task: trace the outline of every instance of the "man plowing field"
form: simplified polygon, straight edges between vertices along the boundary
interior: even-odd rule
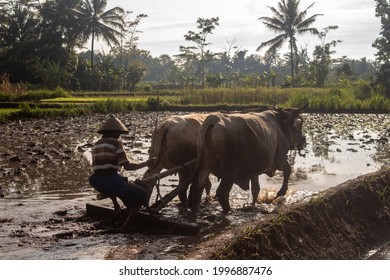
[[[119,139],[120,135],[130,133],[118,118],[112,115],[97,132],[103,135],[94,145],[92,149],[92,169],[94,173],[89,178],[90,184],[99,192],[108,195],[113,201],[115,210],[120,211],[121,209],[117,201],[118,196],[126,207],[131,210],[129,215],[123,225],[123,231],[128,229],[138,212],[143,205],[147,206],[149,196],[147,190],[141,186],[136,184],[119,174],[119,172],[122,167],[128,170],[136,170],[147,166],[152,167],[155,163],[155,159],[150,159],[145,162],[139,163],[130,163],[123,148],[122,142]]]

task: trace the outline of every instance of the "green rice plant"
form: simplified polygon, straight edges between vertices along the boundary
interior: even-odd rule
[[[366,109],[367,108],[381,110],[390,110],[390,99],[385,97],[384,96],[377,93],[376,93],[369,99],[362,101],[362,103]]]
[[[89,109],[94,112],[105,113],[112,113],[124,111],[130,111],[134,110],[141,111],[163,109],[166,103],[160,101],[156,98],[150,97],[147,99],[141,99],[137,98],[131,99],[109,99],[96,102],[89,105]]]
[[[332,87],[330,88],[310,92],[301,92],[295,91],[291,96],[291,97],[285,105],[291,107],[297,107],[308,102],[310,103],[310,108],[314,110],[366,110],[370,109],[377,110],[390,110],[390,100],[379,93],[373,94],[368,98],[362,99],[360,93],[356,96],[356,91],[349,87],[341,88]]]
[[[150,109],[148,110],[157,110],[159,109],[161,104],[160,103],[160,99],[158,98],[152,97],[150,97],[148,98],[146,103],[148,108]]]
[[[135,96],[128,97],[124,97],[104,96],[100,96],[92,97],[90,96],[86,97],[74,96],[71,96],[67,97],[60,97],[48,99],[42,99],[41,102],[48,103],[87,103],[104,102],[110,100],[119,100],[122,102],[146,102],[147,98],[148,97],[133,97]]]
[[[284,104],[288,99],[290,94],[287,90],[272,88],[248,88],[240,87],[238,88],[216,88],[194,89],[185,89],[180,98],[180,103],[184,105],[193,104],[207,105],[210,104],[234,104],[239,105],[262,104]]]
[[[6,116],[6,119],[11,118],[42,118],[58,116],[64,117],[65,116],[76,116],[91,113],[88,108],[84,107],[68,105],[57,107],[45,108],[41,108],[35,104],[25,103],[25,102],[20,104],[18,109],[15,109]]]
[[[52,90],[45,90],[47,89],[39,90],[31,90],[24,94],[19,97],[18,100],[23,101],[37,101],[45,99],[47,99],[60,98],[58,97],[64,98],[69,97],[69,95],[64,89],[57,87],[54,91]]]
[[[89,109],[94,112],[103,113],[113,113],[123,111],[129,111],[133,110],[132,103],[121,99],[111,99],[111,98],[106,100],[95,102],[89,105]]]
[[[10,116],[15,113],[19,111],[21,109],[15,108],[0,108],[0,122],[6,121],[9,117]]]

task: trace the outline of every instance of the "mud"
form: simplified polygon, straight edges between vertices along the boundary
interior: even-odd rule
[[[222,244],[250,224],[276,216],[280,209],[308,201],[315,195],[345,181],[390,165],[389,159],[390,115],[307,114],[305,127],[308,143],[303,158],[291,151],[290,160],[294,167],[288,194],[282,199],[273,204],[264,203],[271,201],[281,184],[282,178],[280,172],[273,178],[259,176],[262,189],[257,207],[250,207],[250,194],[234,187],[231,194],[232,214],[223,217],[219,204],[214,200],[203,204],[198,222],[204,227],[200,235],[191,237],[166,235],[141,228],[134,228],[131,234],[118,233],[119,223],[85,216],[85,203],[91,203],[111,206],[110,201],[95,201],[96,194],[87,182],[90,171],[90,150],[97,137],[96,131],[107,116],[99,115],[62,119],[11,121],[0,125],[2,136],[0,140],[0,185],[2,198],[0,198],[0,259],[170,259],[197,258],[192,252],[203,252],[198,245],[218,242]],[[130,130],[130,134],[122,138],[132,161],[138,162],[146,159],[152,132],[157,118],[178,113],[133,113],[118,115]],[[189,219],[189,210],[178,207],[178,201],[174,200],[160,214],[175,219]],[[161,181],[161,192],[169,192],[177,183],[177,178],[173,176]],[[142,177],[144,169],[136,172],[123,172],[132,180]],[[218,182],[212,177],[213,185],[212,194]],[[316,237],[309,234],[308,238]]]
[[[247,227],[234,241],[226,243],[222,249],[216,250],[211,250],[209,254],[202,255],[201,258],[210,259],[361,259],[367,257],[367,251],[374,246],[378,246],[378,240],[388,239],[390,232],[390,169],[387,169],[346,182],[312,197],[309,202],[288,207],[280,211],[278,216],[270,220],[259,222],[254,226]],[[374,255],[369,258],[375,259]]]

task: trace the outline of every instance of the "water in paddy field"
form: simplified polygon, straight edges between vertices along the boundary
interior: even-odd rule
[[[184,258],[188,252],[209,235],[262,217],[281,205],[294,203],[310,198],[313,194],[363,174],[369,173],[389,165],[390,115],[306,114],[304,128],[308,144],[301,156],[295,151],[290,152],[289,159],[293,167],[288,194],[276,204],[260,203],[251,208],[251,194],[234,185],[229,201],[234,211],[226,217],[222,216],[220,204],[213,198],[218,182],[217,178],[212,177],[211,201],[202,205],[199,222],[205,229],[201,236],[179,236],[153,235],[136,232],[130,235],[109,231],[108,226],[98,221],[84,217],[86,203],[111,206],[110,200],[95,201],[96,193],[89,185],[91,147],[98,138],[97,130],[107,116],[99,115],[63,119],[14,121],[0,124],[2,135],[0,142],[0,186],[4,195],[0,200],[0,259],[171,259]],[[130,129],[130,134],[121,137],[132,161],[137,162],[146,160],[157,113],[133,113],[119,115],[120,120]],[[273,199],[282,182],[281,171],[272,178],[263,175],[259,176],[262,189],[258,200],[265,202]],[[175,199],[160,212],[165,216],[186,219],[188,211],[177,206],[179,200]],[[177,176],[170,176],[160,181],[162,195],[172,190],[177,184]],[[371,258],[389,259],[388,245],[372,252]],[[132,180],[141,178],[145,169],[134,172],[123,172]],[[159,113],[159,119],[175,113]]]

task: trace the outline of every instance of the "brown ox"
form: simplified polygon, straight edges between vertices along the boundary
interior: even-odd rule
[[[163,169],[169,169],[183,164],[196,158],[197,148],[197,138],[199,129],[208,115],[204,114],[189,114],[191,115],[176,116],[172,116],[165,119],[161,122],[154,132],[152,138],[151,147],[149,153],[149,158],[157,158],[157,162],[155,166],[147,170],[144,176],[145,178],[158,173]],[[189,185],[195,170],[195,167],[191,169],[185,169],[178,172],[179,180],[179,185]],[[206,190],[206,194],[209,195],[211,186],[210,182],[207,177],[204,181]],[[187,202],[186,191],[185,191],[179,194],[180,202],[185,203]]]
[[[303,121],[300,114],[309,104],[297,109],[282,109],[268,110],[260,113],[232,114],[213,113],[206,118],[198,136],[197,165],[193,184],[191,186],[191,209],[195,214],[198,210],[202,193],[202,186],[210,173],[221,179],[216,194],[225,214],[230,211],[229,194],[234,183],[246,190],[249,188],[249,181],[252,180],[252,193],[259,191],[260,186],[253,186],[253,182],[259,182],[255,179],[259,175],[264,173],[272,177],[276,170],[282,170],[284,179],[282,186],[276,196],[285,195],[288,188],[288,184],[291,168],[287,160],[287,153],[292,148],[302,149],[305,144],[305,138],[302,134],[302,127]]]

